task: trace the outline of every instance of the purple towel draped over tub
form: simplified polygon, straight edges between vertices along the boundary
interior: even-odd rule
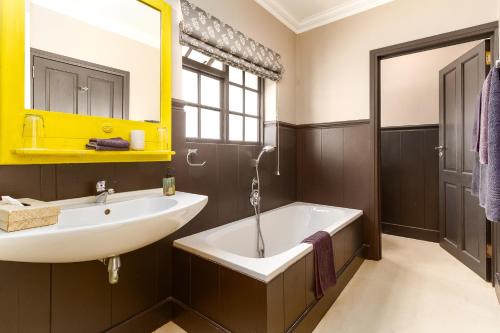
[[[303,240],[302,243],[308,243],[313,245],[314,263],[315,287],[315,295],[317,299],[321,298],[324,295],[328,288],[336,284],[336,275],[334,265],[332,240],[330,234],[324,231],[319,231]]]

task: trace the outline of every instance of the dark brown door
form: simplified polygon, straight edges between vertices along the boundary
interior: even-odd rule
[[[489,265],[486,254],[486,228],[487,224],[484,211],[479,205],[478,199],[471,194],[471,180],[475,154],[471,151],[472,131],[476,101],[489,67],[486,63],[486,53],[489,49],[489,42],[485,41],[480,44],[441,70],[439,74],[440,84],[440,145],[443,149],[440,164],[439,184],[440,188],[439,208],[440,230],[440,243],[442,247],[486,280],[489,280]]]
[[[74,59],[46,53],[41,54],[33,54],[32,58],[33,72],[32,96],[34,109],[62,112],[83,115],[88,115],[124,119],[128,119],[128,96],[125,89],[126,79],[125,75],[110,72],[109,68],[98,70],[99,65],[92,64]]]
[[[77,104],[82,101],[78,96],[81,83],[79,74],[75,70],[74,66],[45,59],[35,56],[33,59],[33,92],[32,96],[34,109],[78,114],[82,107]]]

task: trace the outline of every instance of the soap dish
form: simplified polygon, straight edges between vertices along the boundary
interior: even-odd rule
[[[42,201],[31,199],[18,199],[24,205],[23,207],[6,203],[0,202],[0,229],[9,232],[18,231],[33,228],[56,224],[58,221],[58,217],[60,212],[60,208]]]

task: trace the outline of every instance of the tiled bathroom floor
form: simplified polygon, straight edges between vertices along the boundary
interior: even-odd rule
[[[497,301],[492,287],[478,276],[442,249],[439,244],[386,235],[382,235],[383,261],[365,261],[343,292],[318,325],[314,333],[344,332],[349,333],[367,332],[374,333],[409,333],[440,332],[445,333],[498,332],[500,327],[500,306]]]
[[[186,333],[186,331],[181,328],[174,323],[173,322],[169,322],[154,332],[152,333]]]
[[[333,332],[346,333],[404,333],[441,332],[445,333],[498,332],[500,325],[500,306],[497,301],[492,287],[442,249],[437,244],[387,235],[383,235],[383,261],[365,261],[343,292],[315,329],[314,333],[329,333]],[[172,323],[169,323],[154,333],[186,333]]]

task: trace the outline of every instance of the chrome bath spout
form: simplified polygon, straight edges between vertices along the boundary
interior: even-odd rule
[[[266,153],[267,153],[271,152],[275,150],[275,148],[274,146],[266,145],[268,146],[264,146],[258,156],[257,159],[255,159],[256,166],[257,168],[260,162],[261,157]]]
[[[260,218],[260,203],[261,199],[260,190],[260,183],[259,168],[260,160],[263,154],[271,152],[275,150],[275,147],[268,145],[269,146],[264,146],[258,156],[255,160],[255,164],[256,176],[252,181],[252,191],[250,195],[250,202],[254,209],[257,225],[257,249],[259,257],[263,258],[265,255],[265,246],[263,237],[261,229]]]

